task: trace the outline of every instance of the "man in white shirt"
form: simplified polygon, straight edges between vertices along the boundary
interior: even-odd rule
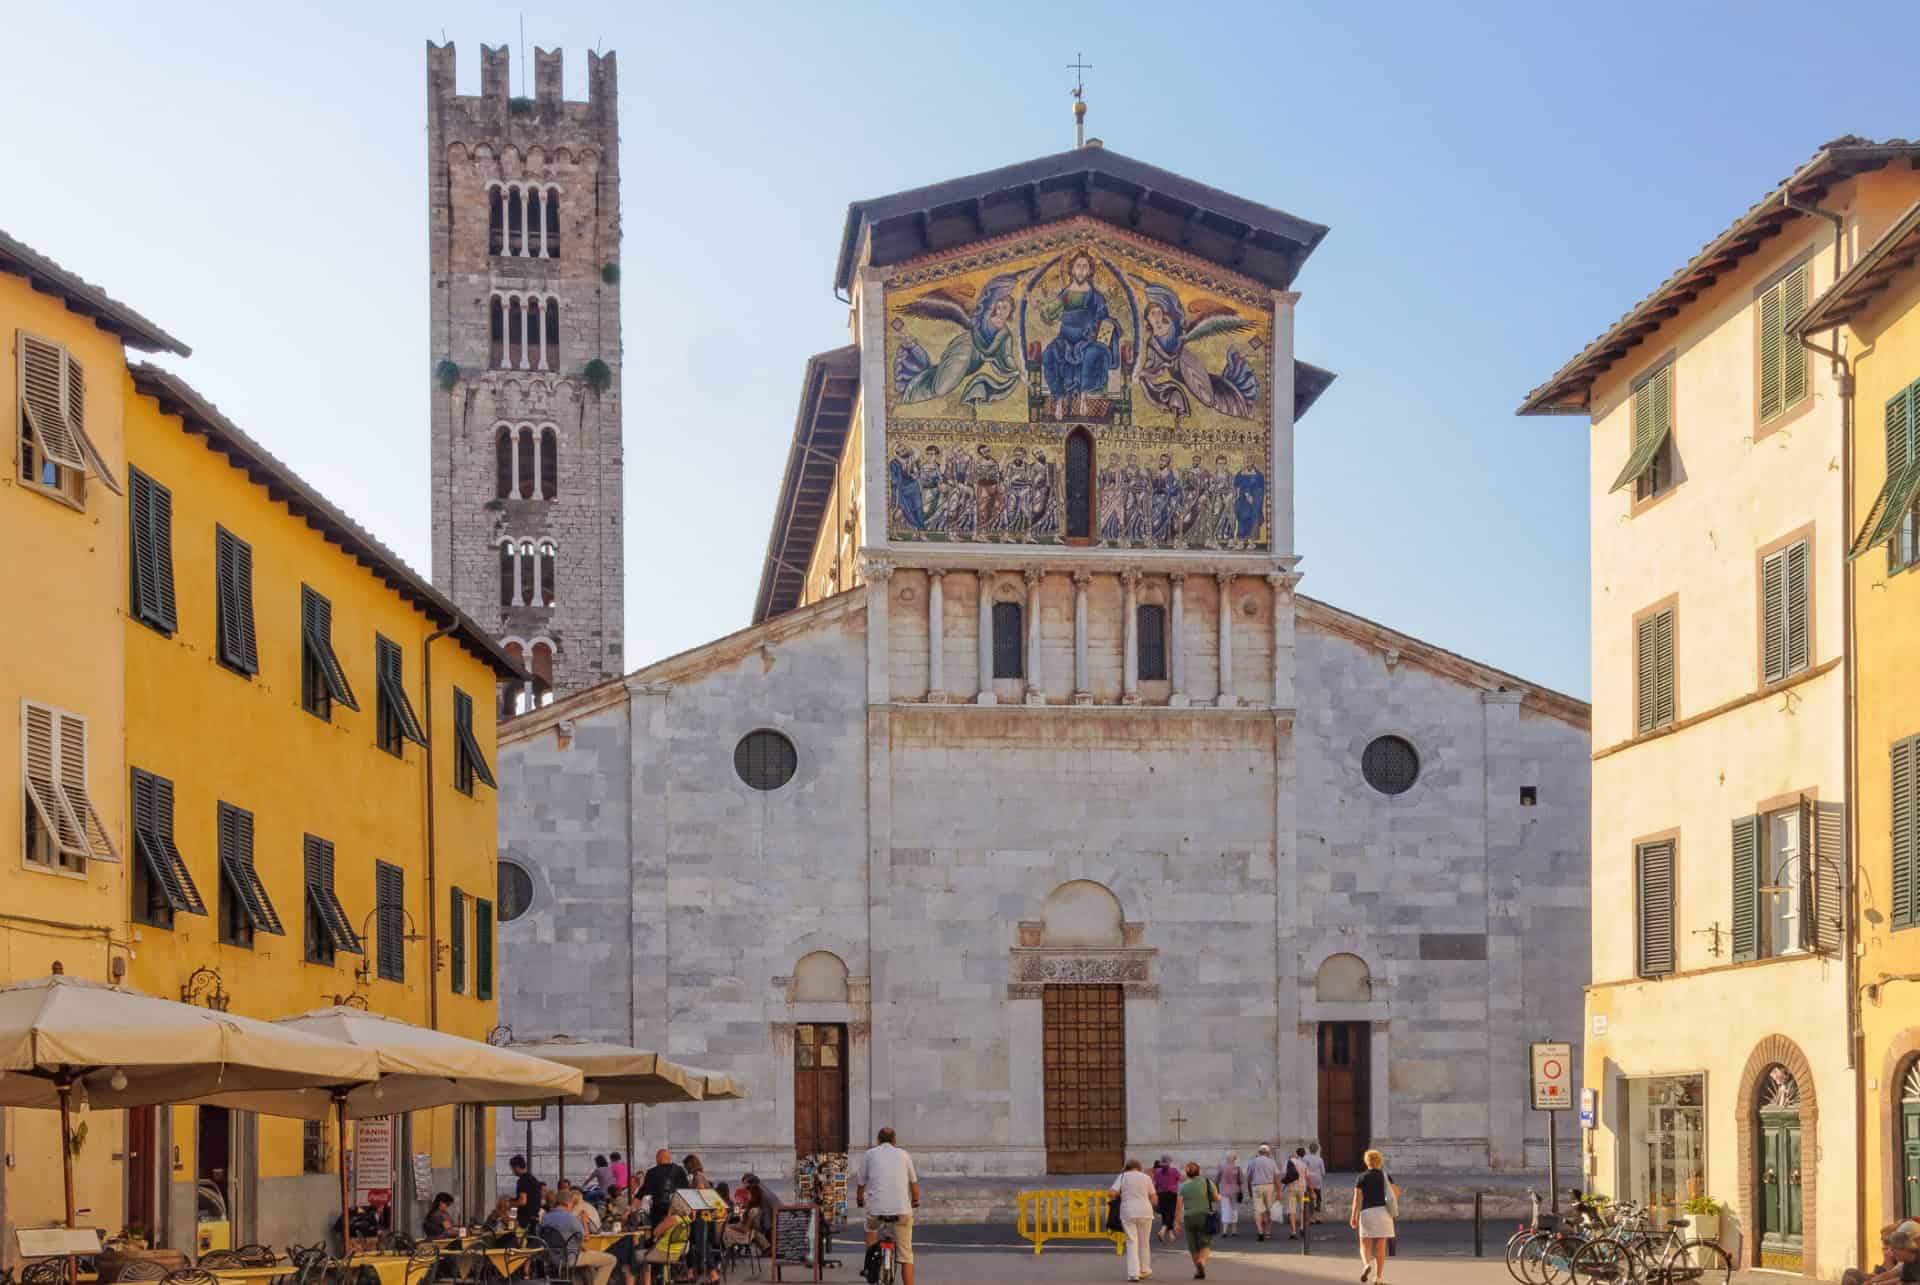
[[[1261,1144],[1256,1155],[1247,1167],[1246,1176],[1253,1198],[1257,1239],[1265,1242],[1271,1231],[1272,1213],[1277,1204],[1276,1192],[1281,1172],[1273,1159],[1271,1145]]]
[[[917,1174],[910,1154],[895,1146],[895,1132],[891,1127],[879,1129],[876,1146],[863,1153],[855,1168],[853,1178],[856,1190],[856,1205],[866,1210],[866,1244],[871,1247],[878,1238],[882,1216],[895,1219],[894,1236],[903,1285],[914,1285],[913,1212],[921,1200]],[[871,1188],[872,1202],[867,1198]]]

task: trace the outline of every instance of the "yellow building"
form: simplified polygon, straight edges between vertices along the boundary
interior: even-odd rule
[[[491,773],[495,684],[519,672],[481,628],[171,372],[140,364],[126,375],[125,476],[132,551],[117,596],[125,604],[126,752],[131,816],[122,920],[130,917],[131,981],[143,990],[268,1019],[344,1002],[478,1039],[495,1025],[492,958],[496,812]],[[163,1241],[316,1242],[331,1225],[338,1203],[333,1136],[318,1126],[214,1108],[130,1113],[133,1152],[148,1159],[129,1167],[129,1221],[157,1228]],[[476,1215],[492,1200],[483,1111],[420,1112],[393,1130],[393,1176],[356,1173],[356,1187],[393,1189],[403,1228],[415,1231],[421,1207],[413,1167],[429,1156],[430,1188],[453,1190]],[[198,1227],[224,1204],[230,1227]]]
[[[1920,691],[1915,655],[1920,643],[1920,268],[1920,208],[1917,203],[1865,249],[1848,270],[1791,328],[1810,347],[1847,356],[1853,378],[1850,444],[1852,529],[1849,567],[1855,671],[1854,719],[1855,789],[1858,846],[1854,904],[1859,944],[1856,1001],[1862,1048],[1857,1070],[1861,1082],[1860,1155],[1863,1223],[1870,1230],[1899,1217],[1920,1217],[1920,930]]]
[[[1846,507],[1843,382],[1788,334],[1785,327],[1920,196],[1919,147],[1846,138],[1826,145],[1525,400],[1521,413],[1578,413],[1590,418],[1594,737],[1592,982],[1587,992],[1586,1083],[1598,1093],[1595,1126],[1584,1139],[1591,1187],[1676,1211],[1697,1195],[1724,1203],[1723,1238],[1741,1264],[1788,1268],[1827,1278],[1860,1260],[1853,1067],[1849,1058],[1845,566],[1854,531]]]
[[[0,752],[0,827],[9,855],[0,865],[0,982],[45,975],[57,961],[69,974],[107,982],[126,968],[124,750],[122,625],[128,552],[122,412],[127,390],[126,348],[187,354],[187,347],[125,306],[5,234],[0,234],[0,322],[8,364],[0,383],[12,462],[0,484],[0,545],[9,551],[8,629],[0,632],[0,705],[7,717]],[[0,1192],[5,1252],[11,1254],[14,1227],[52,1223],[64,1214],[56,1114],[13,1109],[4,1113],[6,1166]],[[85,1115],[86,1137],[76,1158],[77,1201],[84,1222],[118,1221],[121,1202],[121,1115],[102,1111]]]

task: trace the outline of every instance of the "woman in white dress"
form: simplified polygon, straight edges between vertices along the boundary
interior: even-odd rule
[[[1393,1210],[1398,1206],[1399,1190],[1384,1169],[1384,1156],[1376,1149],[1368,1149],[1363,1156],[1365,1169],[1355,1186],[1349,1223],[1358,1230],[1363,1269],[1359,1280],[1377,1285],[1386,1285],[1384,1273],[1388,1242],[1395,1235]]]
[[[1124,1170],[1109,1188],[1119,1203],[1119,1213],[1126,1240],[1127,1281],[1136,1282],[1151,1277],[1151,1237],[1156,1209],[1156,1191],[1153,1181],[1143,1172],[1139,1159],[1128,1159]]]

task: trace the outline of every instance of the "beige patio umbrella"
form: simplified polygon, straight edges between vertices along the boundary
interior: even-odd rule
[[[736,1078],[729,1073],[705,1070],[685,1065],[685,1070],[691,1075],[699,1077],[703,1083],[702,1101],[720,1101],[743,1100],[746,1096],[746,1091]]]
[[[578,1096],[556,1099],[558,1162],[561,1177],[566,1175],[565,1110],[569,1104],[644,1105],[701,1100],[704,1090],[704,1077],[656,1053],[609,1042],[558,1036],[543,1040],[510,1043],[516,1051],[574,1067],[582,1072],[586,1083]]]
[[[323,1122],[331,1113],[336,1119],[339,1138],[342,1244],[345,1248],[350,1195],[345,1165],[346,1121],[447,1105],[542,1101],[581,1093],[584,1080],[579,1070],[516,1051],[348,1007],[332,1007],[278,1020],[270,1025],[359,1050],[375,1058],[375,1076],[370,1083],[344,1082],[329,1089],[293,1089],[215,1094],[203,1099],[213,1104]]]
[[[54,974],[0,988],[0,1105],[60,1110],[67,1227],[75,1226],[70,1111],[76,1091],[93,1106],[116,1109],[181,1102],[223,1092],[303,1092],[320,1085],[358,1086],[378,1076],[378,1063],[371,1053],[294,1029],[64,975],[56,964]]]

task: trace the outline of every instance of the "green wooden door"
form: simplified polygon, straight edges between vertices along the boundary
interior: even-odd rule
[[[1903,1159],[1903,1214],[1907,1219],[1920,1218],[1920,1102],[1908,1101],[1902,1104],[1901,1121]]]
[[[1761,1110],[1760,1115],[1760,1152],[1764,1166],[1761,1177],[1761,1236],[1763,1253],[1798,1254],[1802,1239],[1801,1162],[1801,1128],[1797,1110]]]

